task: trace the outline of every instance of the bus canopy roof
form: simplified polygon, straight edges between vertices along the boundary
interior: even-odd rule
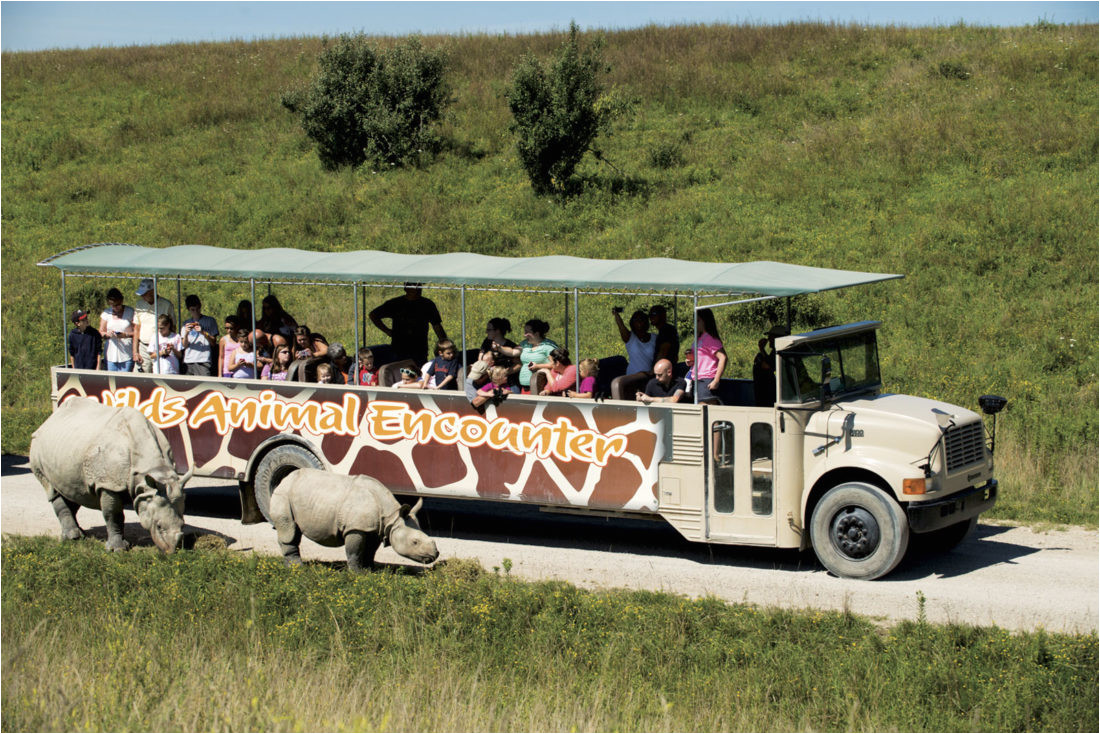
[[[718,292],[772,296],[795,296],[894,279],[904,276],[847,271],[763,261],[744,263],[713,263],[664,258],[621,260],[588,259],[568,256],[500,257],[463,252],[422,255],[376,251],[322,252],[283,248],[243,250],[196,245],[156,248],[112,243],[89,246],[59,254],[38,264],[55,266],[66,273],[125,273],[140,276],[306,281],[329,281],[337,283],[379,283],[415,281],[432,284],[610,289],[632,288],[686,292]]]

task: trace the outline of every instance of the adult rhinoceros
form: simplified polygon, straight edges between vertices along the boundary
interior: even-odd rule
[[[33,433],[29,455],[31,470],[42,485],[61,524],[63,538],[75,540],[84,537],[74,515],[80,506],[102,510],[108,534],[107,547],[112,550],[125,550],[130,546],[123,537],[123,503],[128,496],[131,500],[142,526],[148,530],[158,548],[169,554],[183,545],[184,484],[192,477],[192,470],[181,476],[176,472],[170,446],[162,432],[134,408],[110,407],[88,398],[69,398]]]

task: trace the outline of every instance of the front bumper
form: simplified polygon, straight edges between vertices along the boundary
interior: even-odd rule
[[[933,531],[968,520],[993,507],[996,501],[998,484],[994,478],[984,485],[967,489],[943,499],[929,502],[911,504],[906,508],[911,533],[924,533]]]

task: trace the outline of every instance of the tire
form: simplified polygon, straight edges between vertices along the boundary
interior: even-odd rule
[[[267,521],[271,523],[270,504],[271,494],[281,481],[292,472],[301,468],[312,468],[321,470],[325,468],[321,461],[309,450],[296,444],[283,444],[273,449],[263,457],[256,470],[254,482],[254,494],[257,506]]]
[[[905,555],[910,535],[907,519],[903,508],[885,491],[875,486],[859,482],[848,482],[830,489],[815,507],[810,524],[811,543],[820,562],[831,572],[839,577],[872,580],[891,572]]]

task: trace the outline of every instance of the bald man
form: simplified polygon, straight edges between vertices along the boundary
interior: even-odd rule
[[[641,402],[648,404],[653,403],[676,403],[680,401],[686,392],[686,383],[682,378],[674,377],[672,363],[666,359],[660,359],[654,366],[655,377],[648,382],[644,391],[637,392],[636,399]]]

